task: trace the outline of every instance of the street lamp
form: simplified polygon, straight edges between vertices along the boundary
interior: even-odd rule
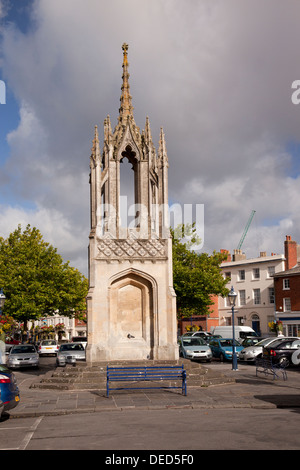
[[[6,297],[3,292],[2,287],[0,290],[0,317],[2,314],[2,312],[6,298]]]
[[[5,357],[5,334],[2,332],[0,335],[0,364],[3,364],[4,362],[3,358]],[[3,309],[6,298],[6,297],[3,292],[2,287],[0,290],[0,318],[2,315],[2,309]]]
[[[235,339],[234,320],[234,308],[237,296],[237,294],[234,290],[233,285],[228,295],[229,303],[231,307],[232,311],[232,334],[233,338],[232,349],[233,352],[232,357],[232,370],[238,370],[237,359],[235,345]]]

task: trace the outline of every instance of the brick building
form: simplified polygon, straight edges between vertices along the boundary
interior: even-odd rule
[[[300,335],[300,266],[298,262],[300,247],[297,242],[292,240],[291,236],[287,236],[284,244],[285,252],[285,270],[274,274],[274,285],[276,309],[276,320],[282,321],[283,325],[283,334],[298,336]]]
[[[218,302],[218,296],[212,294],[211,298],[213,302],[209,309],[210,312],[208,316],[195,315],[195,316],[184,318],[178,320],[178,334],[180,335],[186,333],[191,326],[200,328],[200,330],[205,331],[210,331],[214,327],[219,325]]]

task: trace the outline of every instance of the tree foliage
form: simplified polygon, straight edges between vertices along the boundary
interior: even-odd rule
[[[4,313],[12,316],[15,320],[24,322],[25,325],[29,319],[33,321],[45,316],[51,316],[58,312],[61,316],[73,317],[76,311],[81,311],[86,309],[85,299],[88,289],[88,280],[76,269],[69,266],[69,262],[64,262],[61,256],[57,253],[57,249],[45,242],[39,230],[28,225],[23,233],[20,224],[17,229],[9,235],[7,239],[0,237],[0,284],[6,296],[6,300],[4,308]]]
[[[220,263],[226,259],[226,255],[214,251],[213,256],[206,253],[198,253],[191,248],[201,242],[196,233],[195,224],[186,226],[182,224],[175,229],[171,229],[173,254],[173,283],[177,298],[177,312],[179,318],[195,315],[208,315],[209,311],[209,307],[213,304],[212,295],[228,296],[229,290],[226,286],[227,280],[223,278],[220,268]]]

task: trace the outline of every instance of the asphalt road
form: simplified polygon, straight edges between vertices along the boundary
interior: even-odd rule
[[[246,409],[173,410],[130,410],[119,412],[107,412],[31,418],[21,418],[17,420],[8,420],[0,424],[0,450],[112,450],[119,451],[126,450],[144,451],[159,450],[166,451],[225,450],[297,450],[300,445],[299,429],[300,419],[299,412],[274,409],[262,410]]]
[[[295,450],[300,448],[300,436],[298,431],[300,424],[299,409],[273,409],[231,408],[227,409],[176,409],[105,411],[94,413],[71,414],[59,416],[44,416],[3,420],[0,424],[0,450],[102,450],[98,458],[106,464],[119,463],[141,468],[147,464],[156,465],[171,462],[163,462],[169,451],[181,456],[177,463],[192,466],[200,463],[200,452],[204,450]],[[19,383],[32,380],[33,375],[41,375],[54,366],[55,357],[41,358],[41,368],[36,371],[27,370],[15,371]],[[229,373],[229,366],[215,362],[210,366],[219,369],[226,367]],[[139,458],[139,460],[115,461],[123,456]],[[180,461],[182,454],[191,456],[188,463]],[[162,454],[160,463],[157,455]],[[121,455],[120,451],[128,451]],[[243,367],[254,367],[249,365]]]

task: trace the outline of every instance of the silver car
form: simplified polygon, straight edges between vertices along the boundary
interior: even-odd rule
[[[6,362],[7,367],[12,369],[16,368],[29,367],[33,367],[37,368],[39,365],[39,355],[36,350],[35,346],[31,344],[21,344],[19,345],[14,345],[11,349]]]
[[[82,360],[84,361],[86,359],[85,354],[85,350],[84,346],[80,343],[66,343],[61,345],[57,354],[56,362],[57,366],[65,366],[67,362],[68,363],[75,364],[77,360]]]
[[[185,358],[189,359],[193,359],[204,360],[210,362],[212,358],[212,353],[211,349],[203,339],[196,336],[185,336],[185,335],[180,338],[179,350],[179,354]]]
[[[295,337],[276,337],[272,337],[266,338],[260,341],[254,345],[244,348],[243,350],[239,352],[239,357],[240,361],[253,362],[259,357],[261,356],[263,352],[263,348],[269,345],[274,341],[292,339],[298,339]]]

